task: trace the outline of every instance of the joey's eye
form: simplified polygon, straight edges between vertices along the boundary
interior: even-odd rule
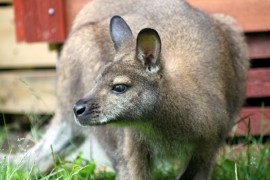
[[[118,94],[126,92],[128,88],[126,85],[122,84],[117,84],[113,86],[112,89],[113,92]]]

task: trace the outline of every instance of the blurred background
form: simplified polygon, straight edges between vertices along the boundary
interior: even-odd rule
[[[82,7],[92,0],[13,0],[0,0],[0,110],[1,114],[0,119],[0,126],[7,128],[0,133],[1,137],[2,147],[6,149],[21,138],[29,139],[23,142],[25,146],[33,144],[42,134],[42,128],[46,126],[53,114],[56,106],[56,65],[61,47],[67,36],[73,20],[75,16]],[[249,133],[256,137],[263,135],[265,140],[270,134],[270,0],[188,0],[190,4],[208,13],[222,13],[232,16],[243,30],[245,34],[251,65],[248,77],[247,90],[246,95],[247,99],[239,117],[240,122],[235,126],[232,136],[241,137],[245,136]],[[8,136],[5,136],[7,130],[10,132]],[[31,132],[31,137],[27,136],[28,132]]]

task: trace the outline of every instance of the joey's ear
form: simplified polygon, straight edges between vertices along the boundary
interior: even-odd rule
[[[136,55],[137,57],[142,63],[146,68],[147,71],[153,72],[157,72],[159,69],[157,63],[160,57],[161,47],[161,41],[159,36],[156,30],[148,28],[147,28],[140,31],[137,37],[136,51]]]
[[[124,41],[130,38],[133,38],[132,32],[130,28],[127,23],[126,23],[124,19],[123,19],[119,16],[115,16],[111,18],[110,25],[110,32],[111,38],[114,44],[116,49],[118,49]]]

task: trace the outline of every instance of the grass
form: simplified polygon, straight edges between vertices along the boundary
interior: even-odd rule
[[[268,144],[263,145],[259,144],[253,144],[251,145],[243,146],[239,146],[232,148],[224,150],[224,154],[223,154],[221,159],[217,164],[214,169],[213,180],[226,180],[231,179],[240,180],[244,179],[245,180],[270,180],[270,145]]]
[[[115,174],[112,172],[107,171],[104,169],[97,169],[96,166],[95,162],[86,160],[82,158],[82,154],[79,154],[76,159],[72,162],[65,162],[60,159],[59,158],[59,163],[55,163],[54,167],[52,171],[46,174],[34,171],[34,167],[30,170],[29,171],[25,171],[20,165],[12,165],[8,164],[6,159],[3,160],[0,164],[0,179],[3,180],[16,180],[29,179],[56,180],[54,179],[64,180],[68,179],[73,180],[97,180],[102,179],[111,180],[115,179]]]
[[[227,146],[221,150],[217,163],[213,170],[212,180],[270,180],[270,141],[263,141],[262,135],[259,137],[251,137],[248,132],[246,137],[244,137],[240,144]],[[84,159],[83,154],[79,154],[73,162],[69,162],[55,156],[51,147],[53,157],[55,162],[52,170],[44,174],[34,170],[34,166],[30,171],[25,171],[20,164],[14,165],[7,164],[7,159],[2,160],[0,163],[0,180],[42,179],[50,180],[59,179],[59,180],[66,179],[74,180],[85,179],[95,180],[102,179],[110,180],[115,178],[115,174],[105,169],[97,169],[95,162]],[[165,180],[175,179],[177,172],[177,165],[166,162],[159,165],[159,167],[155,169],[153,179],[158,180],[167,179]],[[4,130],[0,132],[0,142],[7,135],[6,127]],[[250,126],[249,122],[247,126]]]
[[[15,165],[9,164],[8,165],[7,160],[5,157],[0,163],[0,179],[3,180],[12,180],[27,179],[31,179],[32,177],[32,170],[31,170],[28,172],[24,171],[20,165]]]
[[[270,143],[269,139],[265,141],[263,133],[258,137],[254,137],[249,134],[251,129],[250,125],[250,121],[248,121],[247,126],[248,131],[246,137],[242,140],[243,142],[237,145],[231,146],[230,148],[226,147],[223,151],[217,164],[214,169],[213,174],[213,180],[226,180],[230,179],[241,180],[270,180]]]

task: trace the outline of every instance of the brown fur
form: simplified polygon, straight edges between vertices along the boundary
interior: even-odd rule
[[[147,0],[127,0],[123,1],[95,0],[88,5],[80,12],[75,21],[69,37],[65,43],[58,66],[58,108],[51,126],[56,125],[67,124],[62,130],[69,131],[65,143],[61,143],[56,149],[59,154],[65,147],[67,141],[75,137],[87,137],[90,131],[95,135],[110,157],[116,171],[118,179],[149,179],[151,175],[151,168],[156,156],[173,158],[182,160],[185,167],[179,179],[208,179],[216,152],[224,140],[236,119],[244,99],[246,74],[248,67],[248,63],[243,35],[230,18],[220,15],[210,16],[193,8],[183,1],[175,0]],[[109,29],[109,21],[113,15],[120,15],[126,22],[132,31],[133,37],[128,36],[119,44],[112,42]],[[138,33],[145,28],[151,28],[156,30],[160,37],[161,45],[160,55],[156,54],[158,47],[152,52],[147,51],[148,45],[143,44],[138,48]],[[76,106],[84,104],[87,108],[84,116],[77,117],[78,124],[85,125],[110,124],[102,126],[87,128],[83,128],[74,124],[72,106],[77,102]],[[47,160],[47,165],[51,160],[45,146],[41,145],[30,150],[30,155],[42,151],[42,158]],[[124,94],[115,94],[110,90],[114,84],[126,84],[130,87]],[[42,143],[56,145],[57,138],[49,138],[45,135]],[[156,43],[159,39],[151,32]]]

